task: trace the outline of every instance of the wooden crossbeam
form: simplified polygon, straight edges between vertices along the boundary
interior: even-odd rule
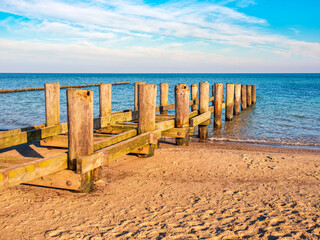
[[[109,116],[105,116],[97,118],[94,119],[94,129],[97,129],[105,127],[111,124],[115,124],[119,122],[125,122],[133,120],[132,115],[132,110],[125,112],[114,113]]]
[[[117,135],[104,139],[101,140],[94,143],[94,151],[96,151],[98,150],[106,147],[117,143],[133,137],[137,135],[137,131],[136,129],[132,129],[132,130],[127,131],[123,133]]]
[[[64,189],[76,191],[82,191],[81,187],[84,185],[83,180],[83,176],[71,170],[63,170],[56,172],[27,182],[24,182],[24,184],[40,186],[41,186]]]
[[[195,117],[190,119],[190,126],[193,127],[197,126],[198,125],[202,124],[207,121],[210,120],[211,116],[211,111],[208,111]]]
[[[199,111],[197,110],[189,113],[189,118],[192,118],[198,115],[199,115]]]
[[[162,132],[161,135],[161,136],[165,137],[180,138],[185,138],[187,134],[188,128],[173,128]]]
[[[6,131],[0,132],[0,137],[8,135],[10,135],[14,134],[28,131],[36,129],[43,128],[45,127],[45,124],[42,124],[38,125],[30,127],[23,128],[10,130]]]
[[[65,153],[57,156],[40,159],[22,164],[20,164],[15,167],[8,168],[0,170],[0,189],[20,184],[21,183],[30,181],[67,168],[68,155]]]
[[[137,127],[131,126],[126,126],[119,124],[115,125],[110,125],[106,127],[99,129],[96,130],[96,133],[102,133],[113,134],[117,134],[129,131],[134,129]]]
[[[36,159],[40,159],[39,158],[31,157],[22,157],[18,156],[20,157],[6,156],[0,156],[0,163],[9,163],[18,164],[25,163],[36,160]]]
[[[133,151],[138,148],[142,147],[150,143],[150,134],[152,133],[149,132],[139,135],[118,143],[108,147],[104,148],[89,155],[77,158],[76,172],[80,174],[87,172],[93,169],[108,163]]]
[[[66,122],[65,124],[61,124],[54,126],[46,127],[39,129],[32,130],[27,132],[23,132],[5,136],[0,137],[0,149],[2,149],[26,143],[32,141],[39,140],[56,135],[65,133],[67,126]]]

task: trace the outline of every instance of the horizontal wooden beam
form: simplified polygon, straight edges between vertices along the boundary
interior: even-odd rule
[[[50,157],[36,160],[28,163],[20,164],[18,166],[10,168],[0,170],[0,189],[20,184],[21,183],[30,181],[67,168],[67,160],[68,158],[66,153],[54,157]]]
[[[214,96],[210,96],[212,97],[209,97],[209,102],[212,101],[214,101]]]
[[[82,174],[100,166],[104,165],[135,150],[135,149],[140,148],[150,143],[151,131],[131,138],[102,149],[97,151],[90,155],[84,156],[77,158],[77,164],[76,173]]]
[[[171,129],[175,127],[175,120],[166,120],[168,121],[163,121],[155,124],[155,128],[161,131],[165,131]]]
[[[57,172],[26,182],[24,182],[24,184],[40,186],[64,189],[76,191],[81,191],[82,181],[83,177],[79,174],[78,174],[71,170],[62,170]]]
[[[208,111],[195,117],[190,119],[190,126],[193,127],[194,127],[203,123],[206,121],[211,119],[211,111]]]
[[[125,140],[133,137],[137,135],[137,131],[136,129],[132,129],[132,130],[127,131],[117,135],[104,139],[101,140],[94,143],[94,151],[96,151],[109,146]]]
[[[132,130],[133,130],[137,127],[131,126],[124,126],[120,124],[116,124],[118,125],[110,125],[106,127],[99,129],[96,130],[96,133],[102,133],[113,134],[117,134],[125,132]]]
[[[199,111],[195,110],[197,111],[190,112],[189,114],[189,118],[192,118],[198,115],[199,115]]]
[[[187,133],[188,128],[173,128],[162,132],[161,135],[161,136],[165,137],[180,138],[185,138]]]
[[[0,163],[9,163],[18,164],[25,163],[36,160],[36,159],[40,159],[39,158],[31,157],[24,157],[20,156],[16,157],[10,156],[0,156]]]
[[[131,121],[132,119],[132,111],[126,111],[128,112],[113,113],[109,116],[107,116],[96,118],[94,120],[94,129],[97,129],[105,127],[111,124],[115,124],[119,122],[124,122]]]
[[[2,149],[18,145],[37,140],[39,140],[56,135],[64,133],[67,129],[67,123],[63,124],[47,127],[19,133],[14,134],[0,137],[0,149]]]

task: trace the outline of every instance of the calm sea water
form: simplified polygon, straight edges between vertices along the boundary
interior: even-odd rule
[[[243,112],[231,122],[223,123],[222,129],[217,131],[210,128],[210,139],[215,140],[247,142],[265,144],[278,144],[290,146],[300,146],[320,150],[320,74],[20,74],[0,73],[0,89],[40,87],[47,82],[60,82],[60,85],[70,85],[130,81],[130,84],[113,86],[112,99],[112,111],[133,108],[134,81],[143,81],[147,83],[158,84],[165,82],[170,83],[169,104],[174,102],[174,85],[180,83],[192,84],[206,81],[212,84],[217,82],[226,83],[253,84],[257,85],[257,105]],[[36,125],[45,123],[45,104],[43,91],[34,91],[16,93],[0,94],[1,109],[0,124],[0,129],[4,130]],[[61,121],[66,123],[66,91],[61,89]],[[89,87],[94,93],[94,116],[97,117],[99,113],[98,87]],[[158,95],[157,104],[159,104],[159,86]]]

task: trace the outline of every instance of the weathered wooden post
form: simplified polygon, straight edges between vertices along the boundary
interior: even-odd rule
[[[140,134],[155,130],[155,119],[156,111],[155,113],[156,107],[156,102],[157,86],[153,84],[140,84],[142,85],[139,85],[138,97],[139,95],[138,106],[139,111],[138,118],[138,134]],[[150,157],[154,155],[154,148],[155,150],[157,144],[150,144],[149,146],[149,150],[148,154],[138,155],[140,157]]]
[[[233,115],[234,99],[235,92],[234,91],[234,84],[230,83],[227,83],[226,88],[226,102],[225,119],[227,121],[231,121],[233,119]]]
[[[108,124],[109,124],[110,118],[104,119],[101,118],[109,116],[111,115],[112,107],[112,85],[111,83],[105,84],[106,83],[101,83],[99,87],[99,91],[100,109],[100,115],[101,119],[100,123],[100,127],[104,127]],[[102,167],[99,167],[93,170],[93,176],[95,181],[99,180],[101,178],[102,174]]]
[[[175,122],[176,128],[187,128],[189,127],[189,104],[190,92],[189,87],[185,84],[179,84],[175,86]],[[188,130],[185,138],[176,138],[176,144],[180,146],[188,146],[189,144],[189,128]]]
[[[247,106],[247,89],[246,85],[242,85],[241,88],[241,110],[246,110]]]
[[[252,89],[251,85],[247,85],[247,107],[250,107],[252,104],[252,97],[251,99],[252,93]]]
[[[200,83],[199,84],[199,114],[201,114],[207,112],[209,108],[209,88],[210,84],[207,82],[202,82]],[[210,124],[210,120],[207,121],[203,123],[198,126],[199,134],[200,139],[206,139],[208,136],[208,125]]]
[[[60,124],[60,83],[46,83],[44,84],[45,94],[45,102],[46,122],[46,127]]]
[[[256,102],[256,85],[252,85],[252,104],[255,104]]]
[[[222,111],[223,99],[223,84],[221,83],[215,83],[214,88],[215,86],[214,94],[215,92],[214,99],[214,127],[216,128],[220,128],[221,126]]]
[[[168,114],[168,110],[163,110],[162,108],[163,106],[167,106],[168,104],[169,85],[169,83],[160,83],[160,114]]]
[[[234,106],[234,115],[239,115],[240,111],[241,95],[241,84],[235,84],[235,91]]]
[[[100,104],[100,117],[110,116],[111,115],[112,103],[111,104],[112,98],[112,84],[108,83],[110,84],[101,83],[100,86],[99,92]]]
[[[139,85],[144,84],[146,83],[144,82],[135,82],[134,85],[134,110],[137,111],[138,109],[138,93]]]
[[[193,111],[197,111],[199,109],[198,106],[197,100],[198,98],[198,85],[196,84],[192,84],[191,87],[191,98],[194,102],[191,107],[192,112]]]
[[[67,102],[68,124],[68,168],[72,170],[76,170],[76,158],[93,153],[94,150],[93,145],[93,92],[88,90],[78,89],[67,89]],[[93,186],[94,179],[93,170],[81,175],[81,192],[88,192],[92,190]]]

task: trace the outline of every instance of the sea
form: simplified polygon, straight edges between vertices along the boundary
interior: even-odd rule
[[[23,73],[0,73],[0,89],[7,89],[43,87],[44,83],[59,82],[61,86],[70,85],[108,83],[129,81],[129,84],[121,85],[114,85],[112,89],[112,111],[134,108],[134,82],[139,81],[158,85],[157,105],[159,105],[160,92],[159,85],[163,81],[169,83],[169,104],[174,103],[174,85],[184,83],[189,85],[201,82],[220,83],[252,84],[257,86],[257,101],[255,105],[234,118],[230,123],[223,120],[221,129],[215,130],[212,123],[209,127],[209,141],[238,142],[249,144],[267,145],[294,148],[320,150],[320,73],[307,74],[177,74],[93,74]],[[2,131],[36,125],[45,123],[45,108],[44,91],[30,91],[26,92],[6,93],[0,94],[0,130]],[[61,89],[61,122],[67,122],[66,89]],[[94,92],[94,116],[99,117],[99,87],[87,87]],[[174,113],[172,109],[170,113]]]

